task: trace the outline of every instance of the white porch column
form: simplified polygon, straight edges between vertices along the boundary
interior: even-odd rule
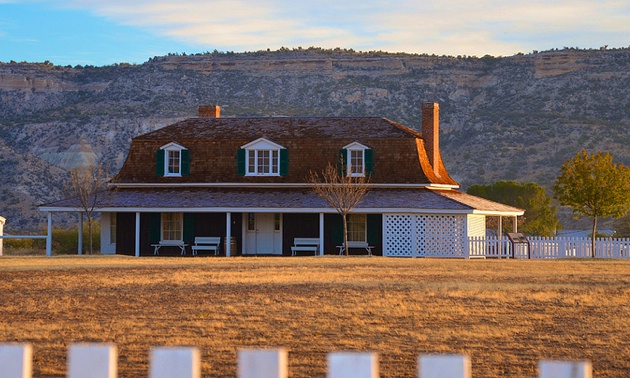
[[[498,241],[499,258],[501,258],[503,253],[503,244],[502,240],[503,236],[502,231],[502,216],[499,216],[498,223],[497,235]]]
[[[319,252],[320,256],[324,256],[324,214],[320,212],[319,217]]]
[[[46,248],[46,256],[52,256],[52,212],[49,211],[47,215],[47,229]]]
[[[140,256],[140,212],[136,212],[135,236],[135,256],[138,257]]]
[[[231,255],[231,213],[227,211],[226,216],[226,238],[225,243],[226,253],[226,257],[230,257]]]
[[[78,255],[82,255],[83,249],[82,251],[83,239],[83,212],[79,212],[78,215],[79,216],[78,221]]]
[[[518,232],[518,226],[517,224],[518,220],[517,216],[513,216],[513,232],[516,233]]]
[[[4,235],[3,234],[3,228],[6,220],[4,217],[0,216],[0,236]],[[0,238],[0,256],[4,255],[3,254],[3,238]]]

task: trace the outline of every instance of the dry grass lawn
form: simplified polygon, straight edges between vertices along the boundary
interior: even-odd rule
[[[235,377],[237,349],[248,347],[286,347],[289,352],[289,371],[291,377],[325,377],[327,352],[345,350],[378,351],[382,377],[414,377],[417,355],[424,353],[464,353],[471,356],[474,377],[536,377],[536,362],[541,359],[591,359],[596,377],[630,377],[630,261],[608,260],[519,261],[511,260],[455,260],[340,257],[258,258],[7,257],[0,259],[0,342],[31,342],[34,348],[34,376],[39,377],[65,377],[67,346],[73,342],[114,342],[119,350],[119,377],[147,377],[149,348],[162,345],[192,345],[201,349],[203,377]]]

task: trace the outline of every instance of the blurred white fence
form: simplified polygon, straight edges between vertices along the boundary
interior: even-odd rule
[[[117,348],[114,344],[84,343],[71,344],[68,351],[67,378],[117,378]],[[149,378],[201,378],[200,351],[194,347],[156,347],[151,350],[149,361]],[[237,354],[237,378],[288,378],[288,353],[284,348],[278,349],[257,349],[239,350]],[[331,352],[327,359],[327,378],[379,378],[378,354],[374,353],[356,352]],[[417,377],[422,378],[470,378],[472,374],[470,357],[463,355],[420,355],[417,361]],[[0,344],[0,378],[32,378],[32,346],[28,344]],[[593,373],[590,361],[541,361],[538,365],[539,378],[591,378]]]
[[[569,258],[592,258],[591,238],[561,238],[539,237],[528,237],[529,244],[512,244],[508,238],[488,237],[470,237],[468,241],[468,257],[473,258],[517,258],[546,259]],[[595,258],[630,258],[630,238],[615,239],[609,238],[596,238]]]

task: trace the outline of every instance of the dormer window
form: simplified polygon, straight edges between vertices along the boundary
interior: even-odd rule
[[[158,176],[171,177],[180,177],[189,175],[189,150],[182,146],[174,142],[172,142],[160,147],[156,154],[156,173]]]
[[[238,152],[238,171],[239,175],[250,176],[285,176],[288,171],[288,150],[281,146],[264,138],[260,138],[241,147]]]
[[[353,177],[363,177],[370,176],[372,173],[373,162],[372,155],[373,157],[372,150],[368,147],[358,142],[354,142],[344,147],[340,152],[340,162],[345,166],[341,167],[341,172],[344,176]]]

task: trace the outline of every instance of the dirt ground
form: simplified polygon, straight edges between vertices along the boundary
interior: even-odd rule
[[[536,377],[539,359],[591,360],[595,377],[630,377],[630,261],[610,260],[556,260],[552,261],[407,259],[371,257],[223,258],[84,257],[0,257],[0,342],[31,342],[34,349],[34,377],[65,377],[67,345],[74,342],[114,342],[118,348],[120,377],[147,377],[150,347],[179,345],[196,346],[201,350],[203,377],[235,377],[237,349],[253,347],[285,347],[289,352],[289,373],[291,377],[325,377],[327,352],[349,350],[378,352],[382,377],[416,377],[416,357],[425,353],[460,353],[470,355],[474,377]]]

